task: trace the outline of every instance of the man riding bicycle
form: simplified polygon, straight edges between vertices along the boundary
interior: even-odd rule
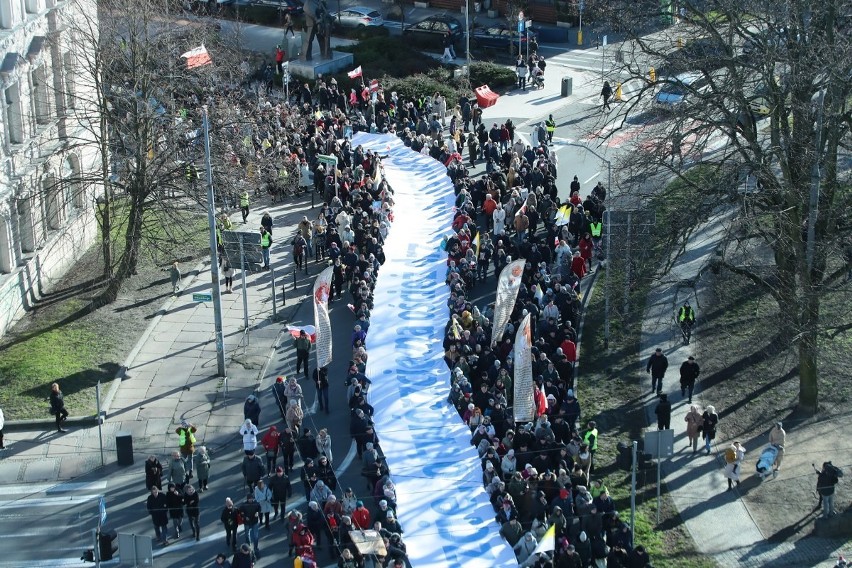
[[[695,322],[695,312],[688,302],[685,302],[680,308],[678,314],[678,321],[686,344],[689,344],[691,335],[691,330]]]

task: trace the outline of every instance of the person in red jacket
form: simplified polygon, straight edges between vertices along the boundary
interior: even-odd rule
[[[365,530],[372,528],[371,523],[371,516],[369,510],[364,505],[363,501],[356,501],[356,507],[351,516],[352,523],[357,528]]]
[[[588,270],[591,270],[594,245],[590,232],[586,232],[579,241],[578,245],[579,249],[580,255],[588,265]]]
[[[582,279],[586,274],[587,270],[586,265],[586,261],[582,257],[579,252],[575,252],[571,264],[571,268],[572,272],[576,275],[578,279]]]
[[[282,50],[280,45],[277,45],[275,55],[276,68],[278,75],[283,75],[283,65],[285,58],[285,52]]]
[[[315,541],[313,534],[310,531],[304,524],[301,524],[294,533],[292,540],[292,544],[295,550],[297,556],[308,555],[312,555]]]

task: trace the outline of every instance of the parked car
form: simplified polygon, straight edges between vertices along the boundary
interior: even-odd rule
[[[363,6],[358,6],[330,14],[334,19],[334,25],[339,28],[352,28],[379,27],[384,25],[384,21],[382,16],[379,12],[372,8]]]
[[[708,83],[706,76],[700,72],[689,72],[680,74],[672,78],[665,80],[661,88],[654,98],[653,103],[654,108],[666,111],[673,111],[684,106],[690,96],[695,93],[700,93],[707,89]]]
[[[516,28],[511,28],[505,24],[496,24],[482,27],[477,26],[473,29],[471,35],[471,48],[483,48],[500,50],[504,52],[508,52],[511,46],[511,53],[516,55],[518,46],[518,33]],[[528,33],[521,34],[520,40],[522,51],[526,55],[526,46],[528,40],[536,39],[537,35],[533,30]]]
[[[455,45],[464,36],[464,30],[461,24],[456,18],[445,15],[434,15],[425,18],[405,28],[403,35],[408,36],[412,41],[422,45],[427,45],[431,47],[439,47],[443,45],[444,34],[449,33]]]
[[[220,6],[242,9],[246,7],[258,7],[264,10],[272,10],[283,13],[288,13],[294,16],[301,15],[304,11],[303,2],[296,0],[216,0]]]

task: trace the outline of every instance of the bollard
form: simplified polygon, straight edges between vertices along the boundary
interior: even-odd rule
[[[649,78],[652,83],[656,82],[656,73],[655,68],[651,67],[649,70]]]
[[[293,290],[295,290],[297,286],[297,269],[294,265],[293,274]]]
[[[616,85],[615,98],[616,101],[623,101],[622,85],[621,83],[617,83]]]
[[[271,278],[271,287],[273,315],[273,320],[277,320],[277,311],[276,296],[274,291],[275,285],[275,273],[274,268],[270,270]]]
[[[577,35],[577,45],[579,46],[583,45],[583,35],[582,30],[578,30]]]

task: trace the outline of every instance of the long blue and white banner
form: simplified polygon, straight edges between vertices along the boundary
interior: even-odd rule
[[[405,530],[404,538],[413,568],[488,568],[517,566],[516,556],[499,534],[499,526],[482,483],[482,471],[477,452],[470,444],[470,431],[447,400],[450,388],[450,375],[443,358],[442,342],[449,312],[446,302],[450,294],[445,284],[446,254],[438,247],[451,224],[454,193],[443,164],[409,150],[396,136],[357,134],[352,143],[388,156],[383,161],[385,175],[394,191],[394,221],[385,245],[386,263],[382,266],[374,293],[375,306],[367,339],[368,358],[367,375],[371,380],[370,401],[375,408],[375,424],[397,491],[398,517]]]

